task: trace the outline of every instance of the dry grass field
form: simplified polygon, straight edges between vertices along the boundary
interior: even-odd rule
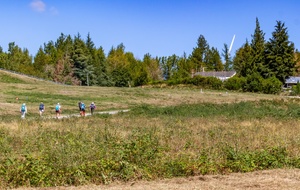
[[[212,175],[196,176],[184,178],[176,178],[160,180],[150,181],[137,181],[124,183],[118,182],[108,185],[93,185],[83,186],[73,187],[75,186],[67,187],[33,188],[19,188],[14,190],[84,190],[154,190],[201,190],[295,190],[299,189],[300,183],[300,169],[278,169],[276,170],[271,170],[259,171],[247,173],[235,173],[228,175]]]
[[[70,185],[51,187],[31,187],[33,183],[47,185],[40,182],[25,180],[20,187],[0,185],[0,187],[22,190],[41,189],[57,190],[109,189],[222,189],[297,189],[300,184],[300,171],[294,167],[287,167],[280,162],[298,164],[300,153],[300,128],[298,114],[298,110],[292,111],[300,105],[298,99],[292,99],[284,96],[207,90],[198,88],[185,86],[169,87],[162,86],[158,87],[128,88],[65,86],[0,71],[0,84],[2,89],[0,93],[0,109],[1,113],[0,128],[4,133],[10,137],[5,145],[5,138],[0,136],[0,142],[9,148],[1,150],[10,150],[10,142],[13,142],[17,153],[10,153],[22,157],[18,160],[23,160],[23,151],[29,151],[30,158],[42,163],[45,150],[58,154],[60,150],[69,151],[70,155],[57,155],[66,162],[72,162],[85,163],[83,159],[91,159],[87,154],[77,158],[75,153],[88,146],[91,150],[88,154],[92,154],[101,147],[97,139],[107,137],[113,141],[108,146],[114,147],[119,146],[120,152],[115,152],[111,148],[112,156],[121,153],[121,149],[131,156],[124,155],[124,158],[132,161],[136,164],[133,168],[137,167],[139,160],[134,154],[144,156],[145,152],[153,150],[152,144],[163,148],[157,150],[158,160],[150,162],[153,158],[149,156],[149,162],[158,172],[153,174],[147,169],[139,168],[131,170],[130,164],[124,174],[128,175],[126,179],[108,180],[107,185],[99,184],[99,180],[94,184],[89,181],[72,182],[78,186]],[[59,121],[49,118],[54,115],[54,106],[58,101],[62,106],[64,116],[78,113],[77,101],[82,101],[89,105],[92,101],[96,103],[98,111],[105,111],[130,109],[129,113],[112,116],[95,116],[83,118],[72,118]],[[19,107],[24,101],[28,106],[28,114],[25,121],[20,120]],[[41,101],[46,104],[46,111],[43,120],[38,116],[38,106]],[[198,154],[209,157],[202,163],[208,165],[197,165]],[[175,164],[167,166],[171,169],[179,166],[179,170],[166,170],[160,164]],[[136,143],[143,148],[132,149],[132,143]],[[75,167],[76,163],[62,163],[69,167]],[[3,171],[0,166],[0,178],[2,173],[13,174],[13,172]],[[149,147],[138,144],[140,142],[149,143]],[[66,142],[71,143],[72,149],[68,149]],[[231,155],[230,162],[223,161]],[[154,139],[148,139],[148,134],[153,135]],[[165,171],[167,175],[159,173]],[[176,171],[181,174],[176,176]],[[93,146],[98,143],[98,147]]]

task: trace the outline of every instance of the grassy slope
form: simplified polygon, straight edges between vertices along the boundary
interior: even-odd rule
[[[299,101],[271,95],[209,91],[192,88],[119,88],[64,86],[8,74],[0,71],[1,99],[0,141],[2,146],[0,152],[0,184],[4,187],[33,186],[76,185],[91,183],[109,183],[115,180],[124,180],[151,179],[212,173],[244,172],[270,168],[293,167],[300,167],[299,152],[300,139],[299,118]],[[84,101],[87,105],[92,101],[96,102],[99,111],[130,108],[130,112],[113,116],[101,115],[84,118],[71,118],[58,121],[50,119],[44,120],[38,117],[37,109],[40,101],[46,103],[46,115],[54,115],[54,106],[58,101],[62,104],[64,114],[77,113],[77,101]],[[21,102],[26,102],[29,108],[29,114],[25,121],[21,120],[18,112]],[[15,101],[18,96],[19,102]]]
[[[157,106],[163,106],[185,104],[190,104],[208,102],[215,103],[234,102],[264,99],[272,99],[277,97],[270,95],[260,95],[248,93],[232,93],[226,94],[225,92],[207,91],[200,92],[200,89],[190,88],[174,88],[124,88],[102,87],[70,86],[61,85],[30,78],[23,76],[0,71],[0,82],[1,88],[0,105],[0,109],[4,116],[14,117],[19,114],[19,108],[22,103],[27,103],[28,107],[28,117],[36,117],[38,113],[38,105],[42,100],[46,106],[46,115],[50,115],[53,114],[55,104],[59,102],[62,106],[64,114],[77,113],[77,105],[78,101],[82,101],[89,105],[93,100],[96,104],[99,111],[105,110],[130,108],[138,105],[145,104]]]

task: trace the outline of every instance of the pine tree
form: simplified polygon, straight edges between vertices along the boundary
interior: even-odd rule
[[[177,80],[187,78],[187,77],[191,77],[191,72],[193,68],[193,65],[192,65],[190,60],[187,57],[186,53],[184,53],[182,57],[178,57],[178,61],[177,63],[176,70],[174,70],[172,78],[176,79]]]
[[[257,17],[256,20],[256,27],[253,35],[252,36],[251,45],[250,43],[251,51],[251,65],[253,72],[257,72],[262,76],[265,78],[268,78],[268,70],[265,65],[265,41],[264,37],[265,35],[261,29],[260,30],[260,25]]]
[[[224,69],[224,67],[221,60],[221,57],[218,50],[215,48],[213,47],[208,51],[207,56],[207,70],[214,71],[223,71]]]
[[[205,66],[206,68],[206,62],[205,64],[207,54],[209,50],[209,46],[204,36],[202,35],[200,35],[197,41],[197,47],[194,48],[190,58],[191,60],[194,64],[196,68],[194,69],[198,70],[203,69]]]
[[[38,77],[48,78],[49,79],[49,76],[45,69],[47,64],[48,66],[51,62],[51,57],[45,53],[42,47],[40,47],[35,57],[34,56],[34,61],[33,65],[37,74]],[[51,77],[50,77],[51,80],[53,78]]]
[[[233,65],[230,54],[229,49],[227,44],[224,44],[224,47],[222,55],[223,56],[225,61],[224,66],[224,70],[227,71],[231,70],[233,69]]]
[[[97,84],[100,86],[111,86],[112,84],[112,82],[108,74],[108,68],[106,58],[104,51],[105,50],[101,47],[97,49],[96,48],[95,55],[95,66],[94,64],[95,70],[95,74],[97,77]]]
[[[287,77],[292,76],[295,70],[296,61],[294,56],[295,50],[294,45],[293,43],[289,41],[289,36],[287,30],[284,23],[278,20],[275,26],[275,30],[272,34],[272,36],[267,43],[266,48],[266,60],[268,68],[270,73],[280,80],[282,82],[284,82]]]
[[[246,42],[242,47],[237,50],[235,56],[233,60],[233,67],[239,77],[240,76],[245,77],[249,75],[252,75],[254,71],[251,64],[251,58],[252,60],[251,52],[251,48],[248,42],[248,40],[246,40]]]
[[[87,54],[85,52],[86,49],[85,42],[81,39],[79,33],[76,38],[75,36],[74,43],[74,49],[71,58],[73,60],[74,66],[74,73],[77,79],[78,78],[80,80],[82,85],[88,85],[88,79],[87,75],[89,74],[89,70],[93,69],[92,68],[88,68],[88,62],[89,58]]]
[[[88,32],[86,43],[85,41],[87,49],[91,55],[93,55],[95,51],[95,47],[94,43],[91,38],[90,34]]]

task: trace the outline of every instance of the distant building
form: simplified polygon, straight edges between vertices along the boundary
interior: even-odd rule
[[[224,81],[232,77],[236,74],[236,71],[206,71],[208,72],[202,71],[204,72],[192,72],[192,77],[199,75],[203,77],[215,77],[221,80],[222,81]]]
[[[290,88],[298,83],[300,83],[300,77],[297,77],[291,76],[285,80],[284,88]]]

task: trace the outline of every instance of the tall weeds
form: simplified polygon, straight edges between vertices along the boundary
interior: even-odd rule
[[[184,104],[175,106],[155,107],[144,104],[133,109],[129,112],[113,116],[105,115],[99,115],[83,118],[74,118],[59,120],[25,120],[21,122],[14,122],[0,126],[0,188],[27,186],[42,187],[46,186],[96,184],[106,184],[116,180],[129,181],[127,180],[152,179],[179,176],[185,176],[214,173],[246,172],[264,169],[290,167],[300,167],[299,150],[300,140],[299,109],[296,102],[275,100],[273,101],[265,101],[216,104],[208,103],[189,105]]]

